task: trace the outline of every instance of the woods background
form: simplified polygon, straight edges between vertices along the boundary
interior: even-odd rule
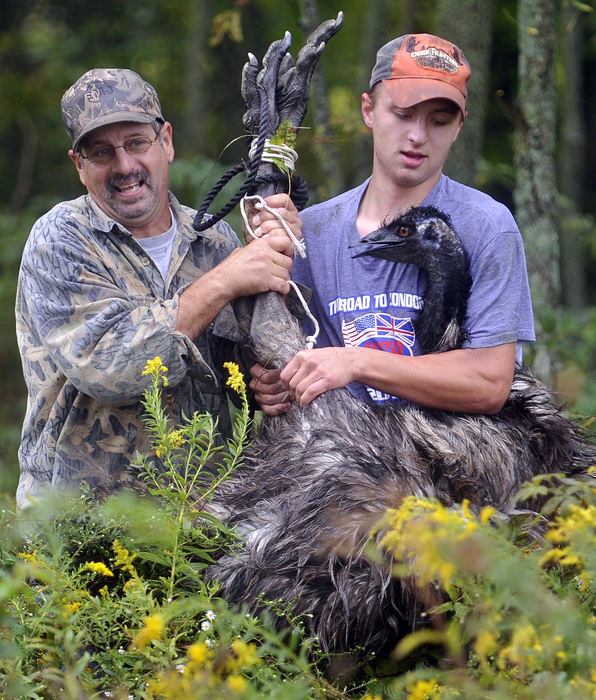
[[[20,254],[33,221],[57,202],[78,196],[83,190],[66,152],[70,145],[60,117],[59,101],[65,89],[91,67],[130,67],[156,86],[165,116],[174,126],[176,157],[172,170],[172,189],[185,204],[199,206],[221,173],[248,155],[241,120],[244,107],[240,93],[241,70],[249,51],[261,59],[269,44],[289,29],[293,38],[292,52],[295,57],[310,29],[343,10],[344,26],[328,45],[314,77],[310,108],[298,141],[297,173],[308,179],[311,204],[360,183],[371,171],[370,138],[360,118],[360,93],[366,89],[376,50],[383,42],[407,32],[430,32],[445,36],[462,47],[473,69],[469,90],[469,118],[448,162],[447,173],[492,195],[512,208],[524,236],[539,336],[527,358],[537,374],[554,387],[571,412],[587,416],[596,413],[596,171],[592,165],[596,153],[596,16],[593,3],[567,0],[240,0],[0,0],[0,228],[3,242],[0,251],[0,491],[14,491],[17,471],[16,450],[26,402],[14,332],[14,298]],[[239,230],[239,217],[232,213],[230,223]],[[233,180],[228,192],[242,183]]]

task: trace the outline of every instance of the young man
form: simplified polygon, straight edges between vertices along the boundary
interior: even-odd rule
[[[522,239],[511,212],[485,194],[451,180],[442,173],[443,164],[462,127],[466,116],[466,88],[471,70],[461,50],[450,42],[429,34],[411,34],[394,39],[379,50],[368,90],[361,98],[362,116],[374,139],[372,176],[364,184],[327,202],[309,208],[301,213],[308,260],[297,260],[291,276],[313,290],[311,309],[323,328],[315,349],[298,353],[280,373],[253,366],[251,384],[265,412],[273,415],[287,409],[289,396],[305,405],[326,390],[346,386],[360,399],[382,403],[399,398],[435,408],[463,412],[497,413],[509,394],[515,363],[521,359],[521,344],[534,340],[533,320]],[[364,314],[382,314],[394,320],[396,341],[406,325],[410,331],[420,308],[425,285],[415,266],[360,256],[349,245],[416,205],[431,205],[447,213],[470,258],[472,285],[465,324],[470,337],[463,348],[438,354],[421,355],[411,332],[407,341],[392,344],[401,347],[401,354],[351,344],[348,328]]]
[[[62,118],[73,145],[69,155],[88,194],[59,204],[35,223],[24,250],[18,284],[16,311],[17,334],[29,396],[19,455],[21,471],[16,503],[22,508],[39,496],[45,487],[71,487],[85,481],[98,490],[109,491],[134,478],[127,469],[137,450],[147,452],[150,447],[143,427],[141,399],[151,380],[142,374],[147,361],[159,355],[168,370],[168,401],[173,420],[205,410],[218,418],[218,428],[225,437],[230,427],[222,363],[238,356],[239,331],[229,303],[233,298],[270,290],[287,293],[292,259],[291,245],[280,223],[264,211],[260,227],[268,236],[242,248],[231,228],[222,222],[200,234],[192,228],[195,211],[180,204],[169,191],[169,165],[174,159],[172,125],[164,120],[155,88],[128,69],[94,69],[84,74],[62,97]],[[267,199],[299,236],[301,227],[297,212],[284,194]]]

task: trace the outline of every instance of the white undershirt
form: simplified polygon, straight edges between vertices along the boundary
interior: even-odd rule
[[[177,230],[177,222],[173,213],[170,208],[172,224],[168,230],[161,234],[149,237],[136,239],[139,244],[151,258],[158,268],[164,280],[166,279],[171,259],[173,245]]]

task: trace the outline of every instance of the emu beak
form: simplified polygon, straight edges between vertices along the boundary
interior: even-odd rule
[[[405,239],[399,239],[386,231],[380,230],[372,233],[360,240],[349,245],[349,249],[361,249],[355,251],[354,257],[368,255],[388,259],[392,259],[391,251],[396,252],[396,248],[398,248],[405,243]]]

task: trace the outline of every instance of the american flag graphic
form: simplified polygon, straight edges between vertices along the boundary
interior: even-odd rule
[[[396,354],[411,355],[415,340],[415,333],[410,318],[397,318],[385,313],[371,313],[362,316],[350,322],[343,322],[342,329],[345,345],[350,346],[364,347],[382,350]]]

